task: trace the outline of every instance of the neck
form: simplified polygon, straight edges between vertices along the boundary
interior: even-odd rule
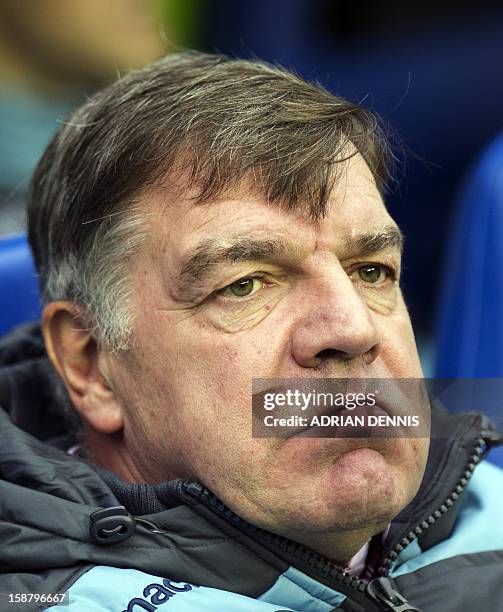
[[[373,536],[383,531],[387,527],[387,523],[386,524],[371,525],[361,529],[346,532],[340,531],[331,533],[315,534],[304,533],[293,536],[288,535],[289,538],[312,550],[337,565],[343,567],[347,567],[352,559]]]
[[[86,454],[91,461],[97,465],[113,472],[123,481],[131,483],[136,483],[149,482],[142,477],[140,471],[126,448],[121,432],[104,436],[97,434],[93,429],[85,427],[85,450]]]
[[[279,535],[286,537],[300,544],[324,557],[339,566],[346,567],[350,561],[369,540],[373,536],[383,531],[389,523],[385,521],[366,524],[363,528],[342,529],[331,532],[311,532],[304,529],[297,529],[289,531],[274,531]],[[153,483],[161,481],[153,474],[147,474],[144,465],[136,465],[131,453],[127,450],[122,432],[105,436],[101,436],[92,430],[88,430],[85,437],[87,453],[90,459],[98,465],[115,473],[121,480],[131,483]],[[169,480],[173,478],[183,476],[174,474],[165,474],[161,480]]]

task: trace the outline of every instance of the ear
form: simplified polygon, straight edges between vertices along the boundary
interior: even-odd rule
[[[64,381],[72,403],[86,424],[95,431],[106,434],[112,434],[122,429],[124,423],[122,405],[114,393],[106,367],[107,353],[98,347],[97,343],[89,331],[83,324],[79,311],[75,305],[66,301],[51,302],[44,310],[42,327],[47,352],[54,366]]]

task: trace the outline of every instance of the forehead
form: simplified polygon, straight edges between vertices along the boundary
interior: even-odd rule
[[[161,190],[153,191],[148,195],[149,219],[149,246],[154,254],[178,258],[197,246],[203,240],[219,239],[254,234],[260,235],[276,234],[294,243],[307,245],[312,239],[320,243],[327,243],[327,248],[336,247],[338,242],[346,244],[351,237],[370,231],[376,231],[382,227],[394,224],[386,209],[371,172],[361,155],[357,154],[343,163],[328,201],[326,217],[314,222],[305,212],[293,210],[275,203],[269,203],[250,188],[211,203],[195,204],[190,196],[174,199]]]

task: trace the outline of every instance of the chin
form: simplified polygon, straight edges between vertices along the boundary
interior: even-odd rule
[[[328,478],[321,481],[318,494],[321,503],[318,508],[318,512],[311,516],[312,524],[317,524],[322,528],[331,528],[337,530],[350,530],[383,525],[383,529],[410,501],[416,492],[410,490],[410,479],[387,463],[381,454],[370,449],[360,449],[340,458],[330,469]]]

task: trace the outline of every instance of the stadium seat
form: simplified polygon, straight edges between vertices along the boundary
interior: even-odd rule
[[[443,272],[437,334],[436,378],[500,378],[499,388],[503,389],[503,313],[503,133],[487,148],[470,174],[462,190],[458,211],[449,240],[446,264]],[[503,424],[503,394],[486,392],[490,388],[495,389],[496,381],[486,384],[485,399],[479,398],[480,404],[477,408],[487,413],[501,428]],[[493,460],[503,466],[503,447],[492,452]]]
[[[26,236],[21,234],[0,238],[0,335],[5,334],[17,325],[40,317],[40,297],[37,279],[31,252]]]

